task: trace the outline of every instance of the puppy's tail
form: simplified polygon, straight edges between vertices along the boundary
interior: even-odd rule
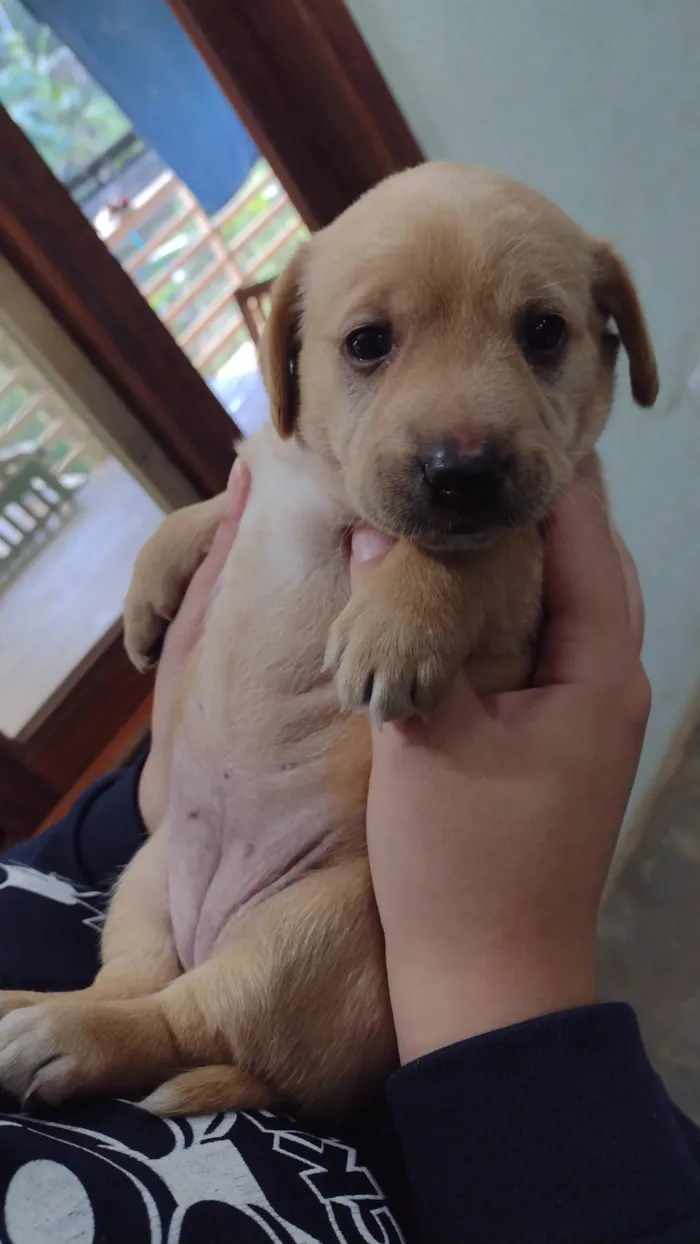
[[[143,1108],[161,1116],[174,1116],[215,1113],[223,1110],[267,1108],[272,1104],[272,1095],[269,1087],[239,1067],[232,1065],[216,1065],[196,1069],[179,1074],[165,1082],[140,1103]]]

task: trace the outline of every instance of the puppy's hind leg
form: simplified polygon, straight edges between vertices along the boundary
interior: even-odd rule
[[[356,1104],[385,1078],[396,1057],[384,964],[381,930],[371,891],[368,862],[364,857],[345,860],[309,875],[265,901],[241,921],[230,941],[211,959],[174,980],[158,993],[143,997],[64,1003],[57,1001],[16,1011],[0,1022],[0,1083],[21,1099],[37,1097],[50,1105],[86,1093],[151,1092],[146,1104],[160,1113],[194,1112],[280,1105],[320,1114]]]
[[[142,1104],[156,1113],[172,1115],[244,1108],[295,1107],[314,1117],[356,1105],[382,1082],[397,1057],[388,996],[381,931],[372,894],[366,857],[346,859],[308,876],[264,902],[241,922],[240,931],[211,959],[179,979],[161,993],[160,1000],[183,1063],[193,1068],[161,1084]]]
[[[179,975],[181,970],[174,944],[167,898],[166,858],[168,827],[164,823],[138,852],[121,877],[110,904],[103,931],[101,949],[102,967],[92,985],[83,990],[55,993],[43,993],[27,991],[0,991],[0,1018],[15,1010],[53,1001],[77,1006],[96,999],[109,1000],[140,997],[159,991]]]

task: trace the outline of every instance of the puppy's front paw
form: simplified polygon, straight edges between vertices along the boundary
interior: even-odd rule
[[[37,992],[27,991],[10,991],[0,990],[0,1020],[13,1011],[40,1003],[45,1000],[47,996]]]
[[[124,1092],[139,1086],[141,1081],[138,1042],[138,1026],[130,1022],[127,1003],[64,1001],[57,1000],[22,1007],[7,1014],[0,1022],[0,1084],[23,1103],[38,1101],[53,1106],[69,1098],[93,1092]]]
[[[429,629],[421,632],[401,612],[376,595],[362,593],[350,601],[331,628],[325,656],[325,668],[333,670],[341,707],[345,710],[368,710],[376,725],[426,712],[433,707],[444,691],[458,663],[453,653],[445,651],[438,635]]]
[[[124,644],[130,660],[140,672],[145,672],[158,664],[166,631],[171,619],[160,612],[139,584],[132,586],[128,594],[124,611]]]

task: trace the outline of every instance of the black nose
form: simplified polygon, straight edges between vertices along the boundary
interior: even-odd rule
[[[467,527],[476,530],[502,520],[505,507],[504,488],[508,472],[507,456],[496,442],[488,442],[481,450],[471,453],[465,452],[457,445],[446,443],[432,447],[423,454],[421,460],[424,483],[428,491],[429,505],[450,512]]]

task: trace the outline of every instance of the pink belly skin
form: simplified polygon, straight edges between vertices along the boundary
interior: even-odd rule
[[[298,766],[276,762],[271,756],[261,761],[260,751],[237,756],[235,761],[205,754],[192,737],[181,733],[175,745],[169,820],[169,898],[176,948],[185,971],[207,960],[235,930],[235,917],[305,874],[322,860],[338,841],[347,836],[335,818],[329,795],[313,772],[314,765]]]

